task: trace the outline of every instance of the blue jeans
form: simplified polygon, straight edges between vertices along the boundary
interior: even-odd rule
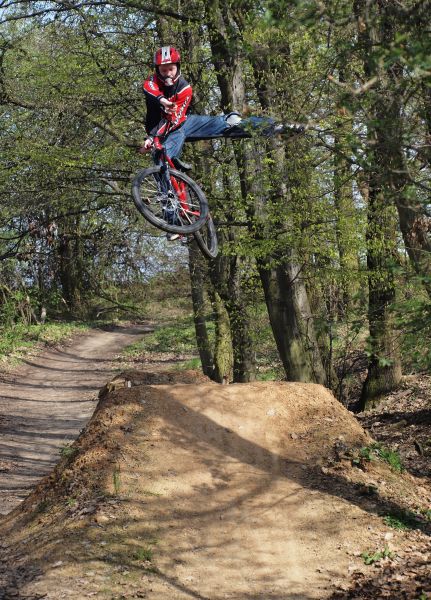
[[[266,117],[251,117],[244,119],[237,125],[229,125],[226,121],[229,115],[214,116],[194,115],[189,115],[184,124],[178,129],[170,133],[167,137],[164,143],[167,155],[171,158],[180,156],[183,146],[186,141],[194,141],[208,139],[214,139],[223,137],[238,138],[251,138],[253,133],[259,133],[266,136],[270,136],[275,123],[273,119]]]

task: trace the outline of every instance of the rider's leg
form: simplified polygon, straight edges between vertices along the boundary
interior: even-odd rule
[[[212,139],[224,137],[225,132],[236,129],[236,125],[241,119],[237,113],[232,113],[229,115],[211,116],[199,115],[189,115],[186,121],[180,128],[171,132],[166,138],[165,145],[167,155],[171,158],[180,156],[185,141],[189,141],[207,139]],[[246,131],[241,130],[238,137],[251,137]]]
[[[186,140],[186,136],[184,130],[187,121],[178,129],[171,132],[167,137],[164,143],[167,156],[171,158],[180,156],[183,146]]]
[[[187,120],[181,128],[185,135],[186,141],[190,141],[204,139],[212,139],[222,137],[249,138],[257,134],[268,136],[274,135],[277,131],[277,125],[273,118],[254,116],[243,119],[239,113],[233,112],[225,115],[215,116],[190,115]]]
[[[239,113],[233,113],[217,116],[193,115],[189,115],[184,124],[178,129],[170,133],[167,138],[165,144],[166,152],[170,158],[180,156],[185,141],[189,141],[207,139],[213,139],[225,137],[238,138],[249,138],[255,135],[271,136],[284,132],[284,125],[277,124],[275,120],[269,117],[264,117],[254,116],[243,119]]]

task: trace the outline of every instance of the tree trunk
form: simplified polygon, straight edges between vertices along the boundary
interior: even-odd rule
[[[224,257],[220,255],[213,263],[211,274],[212,280],[229,314],[233,351],[233,382],[244,382],[253,381],[256,376],[256,362],[253,344],[252,330],[249,308],[250,301],[244,288],[243,280],[248,268],[247,261],[237,256]],[[240,54],[241,41],[236,28],[232,26],[232,21],[228,4],[223,0],[212,0],[206,4],[206,11],[212,55],[216,71],[218,84],[221,92],[221,108],[224,112],[235,110],[241,112],[243,106],[245,94],[243,78],[243,66]],[[228,199],[232,194],[225,193],[227,200],[221,208],[227,216],[226,220],[229,221],[230,208]],[[235,242],[235,233],[229,230],[230,242]]]
[[[263,264],[259,264],[259,272],[263,287],[270,320],[277,346],[288,380],[326,384],[326,376],[322,364],[316,338],[312,317],[304,284],[301,280],[299,266],[290,261],[276,267],[270,268]]]
[[[229,316],[222,300],[220,296],[214,288],[211,293],[212,297],[213,308],[215,316],[215,338],[214,361],[214,372],[213,379],[218,382],[226,384],[232,382],[233,376],[233,353],[229,317]]]
[[[369,193],[368,226],[367,236],[368,248],[367,258],[369,289],[369,334],[371,353],[367,377],[362,390],[360,406],[361,410],[366,410],[376,405],[382,395],[394,389],[399,383],[402,377],[398,345],[394,329],[393,316],[390,311],[395,299],[395,284],[393,270],[394,266],[395,234],[395,219],[392,213],[392,209],[381,192],[371,186]]]
[[[322,360],[305,283],[301,274],[301,265],[292,242],[291,245],[277,250],[274,254],[259,260],[259,272],[264,291],[266,303],[274,337],[288,380],[320,383],[327,386],[327,378]],[[244,168],[242,179],[245,197],[250,196],[257,199],[251,219],[252,226],[262,240],[272,239],[281,232],[289,233],[289,224],[282,208],[275,210],[281,217],[267,219],[266,215],[271,212],[271,206],[282,207],[292,200],[291,191],[295,186],[293,168],[290,163],[286,148],[278,147],[272,139],[268,144],[268,151],[274,159],[272,188],[269,199],[263,197],[259,178]],[[266,56],[257,47],[252,57],[252,63],[258,97],[263,110],[271,110],[274,100],[271,87],[268,83],[267,73],[271,71],[271,61],[277,54],[275,49],[270,50]],[[290,55],[289,40],[284,40],[283,50],[286,56]],[[285,164],[291,165],[286,171]],[[253,223],[256,218],[259,224]]]
[[[189,268],[191,284],[191,290],[196,338],[203,373],[210,378],[214,379],[214,358],[209,339],[206,323],[206,306],[204,298],[205,281],[206,269],[200,251],[194,241],[189,247]]]
[[[368,22],[369,27],[360,26],[358,38],[362,49],[365,75],[369,78],[378,76],[378,83],[373,91],[374,97],[370,109],[370,118],[368,124],[368,153],[365,170],[368,181],[368,207],[367,258],[369,289],[369,301],[370,357],[367,377],[361,394],[361,409],[364,410],[378,403],[380,397],[397,386],[401,378],[401,367],[391,313],[391,307],[395,300],[395,289],[394,268],[396,264],[396,225],[393,213],[393,204],[399,205],[399,199],[403,194],[403,184],[396,174],[402,165],[400,161],[401,135],[400,100],[393,86],[395,73],[390,74],[383,72],[373,53],[373,48],[378,42],[388,49],[394,34],[394,25],[387,14],[385,0],[379,0],[374,7],[373,21]],[[364,22],[364,12],[370,7],[360,0],[355,3],[356,17]]]
[[[60,237],[58,249],[59,251],[59,274],[63,298],[71,315],[77,316],[81,313],[82,305],[82,297],[81,292],[84,287],[82,262],[83,258],[82,241],[80,240],[78,231],[73,234],[65,233]],[[78,223],[75,227],[78,228]]]

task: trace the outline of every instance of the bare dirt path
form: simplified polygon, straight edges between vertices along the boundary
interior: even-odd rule
[[[51,470],[58,461],[60,448],[75,439],[95,410],[98,389],[112,377],[114,356],[124,347],[132,343],[152,328],[141,325],[130,327],[117,327],[111,331],[95,330],[77,338],[67,347],[48,350],[37,356],[30,357],[22,367],[0,384],[0,514],[7,514],[23,500],[38,481]]]

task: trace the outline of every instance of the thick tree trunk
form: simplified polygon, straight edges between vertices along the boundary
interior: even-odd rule
[[[367,377],[363,387],[360,406],[361,410],[366,410],[376,405],[382,395],[392,390],[399,384],[402,375],[398,344],[391,311],[396,295],[394,276],[395,256],[395,218],[391,207],[382,192],[371,185],[369,193],[368,223],[367,240],[368,245],[367,258],[369,289],[369,334],[371,354],[368,369]]]
[[[256,379],[256,362],[253,339],[251,332],[251,320],[249,312],[250,299],[243,288],[243,275],[242,271],[247,268],[244,260],[239,261],[238,257],[232,257],[230,260],[230,275],[228,281],[228,297],[224,298],[229,315],[232,336],[233,354],[233,382],[242,383],[253,381]]]
[[[83,280],[83,252],[82,241],[79,234],[79,218],[72,226],[73,234],[66,232],[61,236],[58,247],[59,259],[59,276],[62,289],[62,295],[65,302],[71,315],[75,316],[79,316],[82,311],[82,294],[85,284]]]
[[[212,275],[212,280],[229,314],[233,351],[233,382],[244,382],[253,381],[256,376],[256,363],[252,333],[252,327],[249,311],[250,300],[243,286],[243,279],[248,267],[247,262],[237,256],[229,257],[220,256],[213,262]],[[235,110],[241,112],[243,106],[245,94],[243,75],[243,67],[239,51],[241,43],[237,30],[232,24],[229,5],[223,0],[211,0],[206,5],[206,10],[212,54],[217,76],[218,83],[221,93],[221,108],[224,112]],[[227,199],[222,208],[227,216],[230,210],[228,198],[231,194],[226,194]],[[235,242],[235,235],[232,229],[229,233],[231,242]]]
[[[191,290],[194,318],[197,345],[202,367],[203,373],[213,380],[214,377],[214,357],[208,335],[206,323],[206,305],[204,297],[205,283],[205,279],[207,272],[199,249],[194,242],[189,247],[189,268],[191,284]]]
[[[211,293],[214,313],[215,317],[215,338],[214,361],[214,370],[213,379],[220,383],[226,384],[232,382],[233,378],[233,352],[229,316],[222,300],[220,296],[214,288]]]
[[[259,261],[259,271],[273,333],[285,371],[287,379],[320,383],[326,386],[328,381],[323,364],[314,325],[314,319],[311,309],[304,280],[301,275],[301,267],[297,258],[295,249],[291,246],[279,251],[277,256],[268,256]],[[256,199],[254,207],[250,207],[250,224],[256,235],[263,240],[270,239],[281,232],[289,230],[289,224],[278,217],[269,219],[270,227],[265,216],[272,210],[268,202],[280,207],[291,200],[289,187],[295,187],[286,175],[284,165],[290,162],[285,149],[278,147],[272,142],[268,142],[268,150],[274,158],[274,178],[269,199],[262,194],[261,183],[255,173],[256,169],[251,157],[238,155],[241,174],[241,182],[244,198],[251,197]],[[268,87],[267,74],[271,69],[272,51],[266,56],[257,49],[252,58],[258,97],[264,110],[270,110],[273,102],[272,89]],[[290,51],[288,41],[285,41],[285,52],[288,57]],[[284,210],[278,210],[278,214],[284,214]]]
[[[380,397],[397,386],[401,378],[401,365],[391,313],[391,308],[396,298],[395,289],[394,268],[397,263],[396,252],[396,224],[393,212],[394,203],[399,210],[404,190],[403,178],[403,161],[401,153],[401,137],[400,100],[395,82],[400,72],[396,65],[391,67],[389,73],[383,72],[373,53],[373,48],[377,42],[388,48],[394,38],[395,33],[394,24],[390,17],[385,0],[379,0],[374,6],[374,21],[368,23],[369,27],[359,27],[359,39],[362,49],[365,75],[370,78],[378,75],[379,81],[373,91],[374,99],[370,109],[370,117],[368,125],[368,153],[365,171],[368,182],[368,209],[367,258],[369,289],[369,304],[370,358],[367,377],[362,390],[361,409],[366,409],[378,403]],[[361,0],[355,2],[356,16],[364,22],[364,13],[369,7]]]
[[[271,324],[277,346],[288,380],[320,383],[326,385],[326,377],[321,360],[316,339],[312,317],[304,284],[301,280],[299,266],[290,261],[274,268],[269,268],[262,264],[259,265],[259,271],[262,283]]]

